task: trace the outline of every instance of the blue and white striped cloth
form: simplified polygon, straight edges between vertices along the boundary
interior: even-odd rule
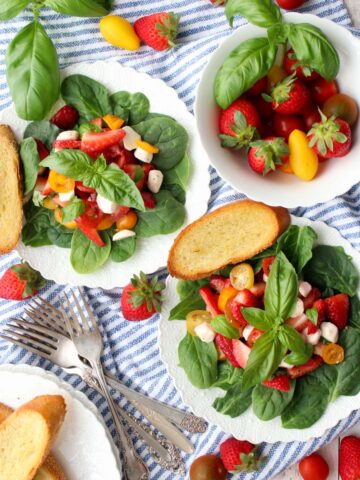
[[[210,55],[222,39],[231,33],[221,7],[216,8],[207,0],[115,0],[114,13],[123,16],[132,22],[141,16],[164,10],[171,10],[182,15],[178,49],[167,52],[156,52],[144,46],[137,52],[127,53],[109,46],[100,36],[97,19],[83,19],[58,15],[48,10],[41,12],[41,19],[56,45],[62,67],[78,62],[113,59],[162,79],[176,90],[189,109],[192,110],[195,90],[201,71]],[[102,325],[106,345],[104,360],[106,367],[130,386],[174,406],[185,408],[160,358],[157,342],[157,331],[158,317],[145,322],[135,323],[125,321],[121,316],[119,307],[120,289],[106,292],[99,289],[87,289],[88,298]],[[356,185],[346,194],[329,202],[306,209],[302,208],[296,209],[293,213],[325,222],[340,230],[343,236],[356,248],[360,248],[360,186]],[[360,411],[354,413],[321,438],[304,443],[296,442],[289,443],[263,444],[262,449],[269,459],[260,473],[238,475],[238,479],[269,479],[326,443],[360,419]],[[112,429],[109,411],[103,399],[78,379],[64,374],[61,369],[25,351],[0,341],[0,363],[29,363],[52,371],[88,395],[102,413],[108,425]],[[5,77],[4,58],[6,47],[16,32],[32,18],[31,10],[26,10],[21,16],[1,25],[0,34],[0,110],[11,104]],[[351,22],[342,0],[308,0],[302,11],[326,17],[347,27],[356,35],[360,35],[360,31],[351,26]],[[188,468],[195,457],[210,452],[218,453],[220,444],[226,437],[217,426],[210,425],[206,434],[192,436],[191,441],[196,445],[196,454],[185,458]],[[212,168],[210,209],[241,197],[222,181]],[[152,480],[170,480],[178,477],[162,469],[154,463],[138,440],[136,445],[150,469]],[[0,325],[11,316],[21,315],[26,302],[0,301]],[[18,260],[17,255],[13,253],[0,258],[0,274]],[[64,288],[52,283],[46,289],[44,295],[52,302]],[[118,399],[123,407],[135,414],[131,405],[123,399]],[[236,20],[235,27],[245,24],[242,18]]]

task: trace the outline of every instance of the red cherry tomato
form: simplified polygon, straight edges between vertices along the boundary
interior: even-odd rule
[[[306,130],[305,125],[303,120],[300,116],[292,115],[287,115],[275,114],[273,121],[274,129],[277,136],[285,138],[287,140],[292,131],[296,129],[300,130],[305,132]]]
[[[227,471],[224,466],[220,458],[214,455],[207,454],[200,457],[195,460],[191,466],[190,471],[190,480],[225,480],[227,476]]]
[[[277,0],[277,2],[281,8],[288,10],[292,10],[301,7],[305,2],[305,0]]]
[[[247,95],[251,97],[255,97],[265,92],[266,92],[267,88],[268,81],[266,76],[257,81],[246,93]]]
[[[321,121],[321,117],[319,112],[317,108],[312,108],[312,109],[306,112],[303,116],[306,129],[305,131],[308,132],[312,127],[314,123],[317,123]]]
[[[338,86],[336,80],[330,81],[330,82],[321,77],[320,77],[311,84],[311,89],[312,95],[314,99],[318,105],[322,105],[328,98],[338,93]]]
[[[326,461],[319,454],[315,453],[301,460],[299,464],[299,470],[301,475],[304,480],[327,480],[329,473],[329,467]]]

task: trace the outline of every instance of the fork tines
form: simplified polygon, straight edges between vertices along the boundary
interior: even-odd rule
[[[70,290],[71,296],[75,306],[75,310],[71,303],[68,295],[64,291],[64,297],[66,301],[68,308],[68,314],[64,315],[64,319],[70,334],[80,334],[82,329],[84,332],[99,331],[98,326],[95,317],[92,312],[81,290],[78,289],[79,294],[82,301],[83,306],[82,308],[78,299],[73,290]],[[81,326],[77,318],[78,315],[81,319]],[[84,308],[85,310],[87,315],[84,314]]]

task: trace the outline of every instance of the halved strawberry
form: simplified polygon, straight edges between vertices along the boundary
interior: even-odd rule
[[[270,268],[276,258],[276,256],[269,256],[271,257],[267,257],[262,260],[262,265],[263,273],[268,276],[269,276],[270,272]]]
[[[154,195],[150,192],[146,192],[144,191],[140,193],[143,199],[145,208],[152,209],[156,207],[156,201]]]
[[[263,297],[265,292],[266,284],[265,282],[259,282],[252,285],[254,286],[250,288],[250,292],[256,296],[257,298],[261,298]]]
[[[233,348],[233,353],[236,360],[240,367],[245,369],[251,352],[251,349],[241,341],[239,340],[232,340]]]
[[[298,378],[310,373],[318,368],[323,364],[323,358],[317,355],[314,355],[309,361],[302,365],[292,367],[292,368],[288,370],[288,373],[291,379],[292,377],[293,379]]]
[[[101,152],[110,147],[120,142],[125,136],[125,132],[121,129],[116,129],[108,131],[104,132],[88,132],[83,134],[81,142],[81,149],[85,151],[99,151]]]
[[[207,309],[214,317],[222,313],[218,307],[218,295],[213,292],[209,287],[202,287],[199,289],[199,293],[204,301],[206,305]]]
[[[81,147],[81,141],[79,140],[55,140],[53,144],[53,148],[58,149],[80,149]]]
[[[218,348],[223,352],[226,357],[234,367],[239,368],[240,368],[240,366],[236,360],[233,351],[233,345],[232,340],[217,333],[215,337],[215,342]]]
[[[247,343],[250,348],[252,348],[257,340],[264,332],[256,328],[254,328],[251,332],[248,338]]]
[[[299,332],[300,332],[306,328],[308,324],[308,319],[305,314],[301,314],[301,315],[292,318],[288,318],[285,323],[288,325],[292,326],[293,328]]]
[[[104,150],[103,154],[108,164],[109,163],[118,163],[119,160],[123,149],[118,143],[113,145],[112,145]]]
[[[289,377],[285,375],[277,375],[279,376],[275,376],[270,380],[265,380],[262,384],[268,387],[284,392],[289,392],[291,387]]]
[[[244,307],[255,307],[259,308],[261,304],[260,303],[259,299],[248,289],[243,289],[237,294],[235,298],[237,302],[241,304]]]
[[[231,284],[230,279],[220,275],[211,275],[209,283],[212,289],[216,291],[217,293],[221,293],[221,292],[225,287],[229,287]]]
[[[40,160],[42,160],[46,158],[49,154],[49,152],[45,145],[38,139],[35,138],[35,141],[37,145],[37,148]]]
[[[337,295],[329,297],[325,299],[326,311],[327,319],[334,324],[341,330],[345,328],[348,322],[350,304],[348,294],[342,293]]]
[[[137,164],[137,161],[134,155],[133,151],[129,151],[124,149],[121,149],[120,155],[117,162],[118,166],[122,169],[125,164]]]
[[[319,299],[321,297],[321,293],[319,289],[315,287],[313,287],[308,296],[303,299],[304,307],[305,312],[308,309],[313,307],[315,301]]]

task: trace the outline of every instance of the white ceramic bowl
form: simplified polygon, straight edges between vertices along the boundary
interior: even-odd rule
[[[353,130],[354,138],[354,144],[349,154],[345,157],[337,159],[331,159],[320,166],[319,172],[314,180],[310,182],[304,182],[293,175],[289,175],[279,172],[263,177],[259,176],[249,168],[244,152],[232,151],[221,147],[218,137],[218,121],[220,109],[215,102],[213,92],[213,87],[216,74],[230,52],[242,42],[253,37],[266,35],[266,30],[249,24],[238,29],[234,33],[224,40],[210,58],[208,63],[203,72],[198,86],[195,105],[196,122],[203,146],[207,153],[211,164],[215,167],[222,178],[231,184],[233,188],[253,199],[275,206],[279,205],[288,208],[294,208],[300,206],[306,207],[321,202],[325,202],[347,191],[360,180],[360,170],[359,166],[360,152],[360,121]],[[360,41],[343,27],[331,21],[312,15],[296,13],[289,13],[285,15],[285,22],[300,23],[310,23],[320,28],[329,38],[339,53],[341,62],[340,71],[337,79],[341,92],[351,95],[360,106]]]

